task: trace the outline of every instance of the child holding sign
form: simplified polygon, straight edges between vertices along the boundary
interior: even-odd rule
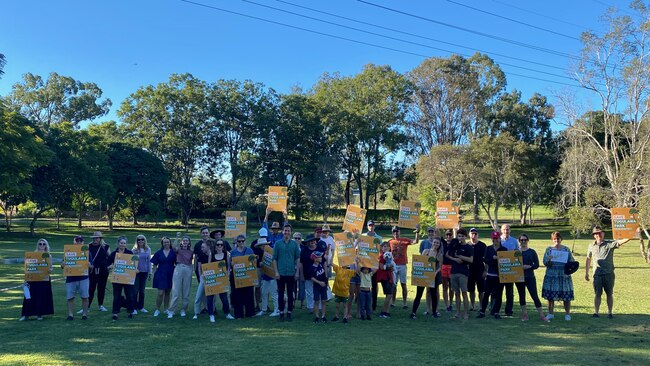
[[[52,289],[49,275],[46,281],[26,281],[26,286],[28,287],[29,298],[24,296],[20,321],[23,321],[29,318],[29,316],[37,316],[37,320],[42,320],[44,315],[50,315],[54,313]],[[50,251],[49,244],[46,239],[39,239],[35,252],[49,255]],[[51,258],[48,257],[45,264],[48,266],[47,273],[51,273],[52,269],[51,264]]]

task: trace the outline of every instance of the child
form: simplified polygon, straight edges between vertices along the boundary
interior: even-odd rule
[[[352,270],[347,267],[341,267],[333,263],[333,269],[336,275],[332,291],[335,296],[334,300],[336,305],[335,310],[335,316],[331,321],[338,321],[341,303],[344,303],[344,310],[343,323],[347,323],[350,317],[350,308],[347,304],[349,299],[350,283],[351,278],[356,275],[356,271]]]
[[[313,287],[314,307],[313,311],[315,316],[314,323],[318,323],[321,322],[326,323],[326,316],[327,286],[328,282],[327,273],[323,264],[323,252],[316,251],[311,254],[311,258],[314,262],[314,263],[311,269],[311,279],[314,285]],[[319,309],[318,302],[320,301],[322,309],[320,319],[319,316]]]
[[[393,274],[394,266],[387,265],[383,254],[390,251],[390,246],[388,242],[383,242],[381,246],[381,252],[379,255],[379,268],[377,271],[377,282],[381,283],[385,297],[384,304],[379,317],[389,319],[391,314],[388,311],[393,295],[394,295],[395,283]]]
[[[371,307],[372,301],[372,275],[375,273],[370,268],[357,266],[357,270],[356,270],[360,277],[361,282],[360,287],[360,295],[359,299],[361,310],[361,320],[371,320],[372,311]]]

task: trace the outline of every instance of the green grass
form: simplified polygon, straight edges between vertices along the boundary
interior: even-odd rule
[[[650,298],[647,282],[650,268],[640,257],[637,242],[631,242],[616,252],[615,319],[593,319],[593,292],[590,284],[584,281],[584,267],[574,277],[576,299],[573,304],[574,317],[570,323],[559,319],[547,325],[534,319],[524,324],[518,318],[497,320],[472,318],[468,321],[451,319],[445,312],[440,319],[426,318],[420,314],[416,320],[407,319],[411,310],[393,309],[390,321],[375,317],[371,322],[355,320],[346,325],[333,323],[314,325],[305,310],[297,310],[293,323],[280,323],[269,317],[227,321],[219,314],[216,324],[210,324],[205,315],[194,321],[189,318],[154,318],[151,313],[138,315],[130,321],[123,312],[118,322],[111,322],[109,313],[99,313],[93,305],[89,321],[65,321],[65,299],[63,281],[53,282],[56,314],[41,321],[18,322],[23,292],[19,290],[0,291],[0,331],[3,336],[0,364],[111,364],[122,365],[226,363],[247,364],[328,364],[332,365],[404,363],[412,364],[439,363],[454,365],[552,364],[559,365],[620,363],[630,365],[647,365],[650,358],[647,335],[650,331],[650,317],[646,308]],[[20,225],[15,233],[0,233],[1,258],[19,257],[26,250],[32,250],[38,237],[49,239],[55,253],[60,253],[64,244],[79,231],[67,225],[61,232],[54,231],[48,223],[34,238]],[[540,255],[550,242],[550,232],[558,229],[568,237],[568,227],[543,226],[525,229],[532,239],[531,245]],[[106,233],[107,241],[114,247],[118,235],[127,235],[131,243],[136,233],[144,233],[149,238],[175,234],[176,228],[167,227],[162,230],[125,228]],[[0,269],[0,289],[19,284],[22,280],[22,265],[2,265]],[[577,240],[574,248],[583,267],[588,240]],[[147,289],[146,308],[154,310],[155,290]],[[537,271],[538,286],[542,287],[543,269]],[[297,229],[306,234],[312,227],[298,225]],[[88,236],[95,228],[84,228],[80,233]],[[416,290],[409,286],[409,305]],[[198,238],[197,228],[190,228],[191,237]],[[105,305],[110,305],[113,295],[108,291]],[[329,318],[333,315],[334,304],[328,304]],[[61,278],[61,271],[56,269],[53,278]],[[486,238],[488,230],[483,226],[481,236]],[[514,227],[513,231],[516,235],[522,231]],[[252,228],[249,233],[254,234],[258,228]],[[571,247],[571,239],[564,242]],[[519,315],[518,305],[514,314]]]

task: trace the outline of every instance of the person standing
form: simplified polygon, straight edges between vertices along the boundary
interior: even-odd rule
[[[206,263],[204,262],[198,262],[199,257],[203,258],[204,254],[202,248],[203,243],[210,239],[209,235],[211,230],[206,226],[201,226],[200,231],[201,239],[196,242],[193,249],[194,259],[194,271],[196,276],[197,282],[201,283],[200,263]],[[206,306],[206,299],[204,291],[200,300],[199,307],[200,305],[202,310],[199,313],[204,314],[208,312]]]
[[[209,239],[202,241],[201,248],[201,255],[197,256],[198,264],[198,268],[201,274],[195,298],[194,307],[194,313],[193,320],[197,320],[200,313],[202,313],[201,308],[201,302],[204,297],[205,299],[207,308],[207,312],[211,323],[215,323],[214,308],[214,295],[206,296],[204,287],[205,279],[202,274],[203,270],[202,266],[207,263],[211,263],[214,257],[213,255],[211,243],[213,239]]]
[[[82,320],[87,320],[89,308],[89,276],[66,276],[66,288],[67,310],[68,315],[66,320],[71,321],[75,318],[73,317],[74,307],[74,302],[76,294],[78,293],[82,300],[82,309],[77,313],[82,313]],[[84,245],[84,237],[79,235],[74,238],[75,245]],[[65,269],[65,257],[61,264],[61,268]],[[88,266],[90,273],[90,260]]]
[[[491,298],[492,298],[493,304],[490,314],[497,319],[501,318],[499,313],[501,308],[503,291],[503,286],[500,282],[498,268],[498,257],[497,253],[500,251],[507,251],[507,249],[501,245],[501,234],[495,230],[491,234],[492,245],[487,246],[483,260],[485,264],[485,290],[483,298],[481,300],[481,308],[477,317],[478,318],[485,318],[486,311]]]
[[[420,254],[430,257],[435,258],[434,283],[432,287],[428,287],[418,286],[417,289],[415,298],[413,302],[412,312],[409,319],[416,319],[416,313],[420,303],[422,296],[426,289],[427,294],[426,298],[431,299],[432,303],[430,312],[435,319],[439,317],[437,310],[439,298],[438,288],[442,281],[441,272],[440,274],[443,257],[443,250],[440,238],[431,238],[431,233],[429,239],[431,246],[427,248],[428,245],[423,246],[427,249],[421,250]],[[432,233],[436,233],[433,228],[430,228]]]
[[[109,274],[108,267],[112,262],[109,261],[110,247],[104,240],[101,231],[96,231],[92,237],[93,241],[89,247],[90,274],[89,277],[89,307],[92,303],[96,291],[97,293],[97,297],[98,309],[101,311],[109,311],[104,305],[105,293]]]
[[[219,228],[212,231],[211,231],[209,235],[211,239],[216,240],[222,240],[224,244],[224,249],[228,252],[232,251],[232,247],[229,242],[224,239],[225,235],[225,229],[224,229]]]
[[[278,297],[278,287],[276,279],[265,274],[260,270],[258,270],[258,275],[262,274],[260,279],[261,293],[261,300],[260,311],[255,315],[260,316],[264,316],[269,309],[269,296],[273,304],[273,312],[268,316],[272,317],[276,317],[280,315]],[[261,237],[255,241],[255,248],[259,250],[258,259],[258,267],[261,266],[262,259],[264,255],[264,248],[268,245],[273,250],[274,244],[266,240],[266,237]],[[263,227],[260,231],[267,231]]]
[[[316,251],[310,255],[313,261],[312,268],[308,271],[311,275],[311,280],[314,284],[313,299],[314,297],[314,307],[313,312],[315,317],[314,319],[314,323],[320,323],[318,322],[326,323],[326,311],[327,291],[328,279],[327,272],[323,264],[324,253]]]
[[[283,231],[283,239],[275,242],[273,254],[273,268],[275,272],[275,277],[278,282],[278,295],[279,301],[280,321],[285,321],[285,304],[284,295],[286,290],[288,303],[286,317],[286,321],[292,321],[293,301],[293,295],[295,283],[299,277],[299,272],[298,272],[300,256],[300,250],[297,242],[291,238],[292,228],[289,224],[285,224]]]
[[[228,274],[230,271],[230,254],[226,250],[226,243],[223,239],[219,239],[214,241],[214,249],[213,258],[215,262],[221,261],[225,261]],[[219,298],[222,304],[222,311],[226,319],[231,320],[235,319],[230,313],[230,307],[228,299],[228,292],[223,292],[219,294]],[[216,304],[216,300],[214,303]]]
[[[168,314],[168,318],[172,318],[175,312],[180,308],[180,316],[185,317],[189,305],[190,297],[189,299],[191,284],[192,265],[193,251],[191,245],[191,240],[189,236],[183,236],[179,245],[178,241],[181,236],[179,231],[173,246],[176,253],[176,264],[172,280],[172,295],[170,308]]]
[[[122,293],[125,296],[128,318],[133,318],[134,302],[134,286],[129,284],[113,283],[112,284],[113,291],[112,320],[116,322],[119,313],[124,304],[123,305]],[[128,254],[133,255],[132,251],[126,248],[127,244],[127,238],[121,235],[118,239],[117,248],[109,255],[108,260],[109,265],[107,270],[112,270],[117,254]],[[137,275],[137,268],[136,270],[136,277]]]
[[[243,235],[238,235],[235,241],[235,246],[232,251],[230,256],[231,260],[230,267],[232,269],[230,278],[231,280],[231,301],[234,311],[234,317],[237,319],[245,317],[251,317],[255,316],[254,286],[250,286],[241,288],[236,288],[234,284],[234,269],[232,265],[232,258],[242,256],[249,256],[254,254],[251,248],[246,247],[246,237]]]
[[[324,258],[326,263],[326,268],[328,275],[328,279],[332,277],[332,264],[335,252],[335,244],[334,240],[332,236],[330,236],[331,232],[330,226],[326,224],[322,225],[320,234],[321,234],[320,240],[324,242],[327,248],[324,254]]]
[[[137,273],[134,286],[135,296],[135,312],[147,313],[148,311],[144,308],[146,284],[148,280],[151,280],[151,273],[152,268],[151,263],[151,250],[144,235],[138,235],[136,238],[136,243],[132,250],[134,255],[138,255],[138,268],[139,272]]]
[[[270,228],[271,232],[267,234],[268,236],[267,240],[274,245],[275,241],[282,240],[284,234],[280,230],[280,223],[276,221],[272,223]],[[268,223],[268,217],[271,212],[273,212],[271,208],[267,208],[265,217],[262,224],[262,228],[269,230]],[[283,226],[288,224],[287,213],[285,209],[283,212],[283,220],[284,218]]]
[[[323,245],[319,246],[318,244],[322,243],[319,238],[312,234],[309,234],[302,242],[305,246],[302,247],[300,251],[299,272],[301,277],[305,278],[305,294],[307,310],[311,312],[314,306],[313,293],[313,283],[311,280],[311,276],[310,269],[313,264],[313,260],[310,255],[316,251],[324,253],[327,248]]]
[[[156,309],[153,316],[156,317],[160,315],[160,308],[164,303],[164,312],[168,314],[169,310],[173,277],[176,260],[176,253],[171,247],[171,241],[169,237],[164,236],[161,240],[161,247],[153,256],[151,260],[154,270],[153,285],[158,291],[156,301]]]
[[[600,226],[595,226],[592,231],[594,242],[588,247],[585,268],[585,280],[589,282],[589,271],[592,270],[593,286],[595,294],[594,301],[594,312],[593,317],[599,317],[599,312],[603,290],[605,292],[608,310],[608,318],[613,318],[613,291],[615,280],[613,255],[615,250],[626,243],[631,239],[625,239],[613,241],[611,240],[604,240],[604,233]]]
[[[515,284],[518,292],[520,305],[522,312],[522,321],[528,321],[528,315],[526,305],[526,289],[527,289],[538,313],[539,317],[542,321],[547,321],[544,315],[541,302],[538,295],[536,280],[534,272],[539,266],[539,261],[537,253],[531,248],[529,248],[529,237],[525,234],[521,234],[519,237],[519,245],[521,249],[522,257],[522,266],[524,270],[524,282],[518,282]]]
[[[511,251],[515,250],[519,250],[519,245],[517,239],[510,235],[510,225],[504,223],[501,227],[501,245],[507,249]],[[506,296],[505,317],[513,317],[514,297],[514,283],[505,283],[504,286]]]
[[[464,313],[463,318],[467,320],[469,317],[469,301],[467,291],[467,284],[469,273],[469,266],[473,261],[473,248],[465,242],[467,234],[466,230],[461,228],[457,232],[457,238],[451,241],[451,248],[446,255],[452,262],[451,277],[451,286],[456,298],[456,318],[460,317],[461,305],[461,294],[463,303]]]
[[[407,280],[408,248],[413,242],[411,239],[400,237],[400,228],[395,225],[392,229],[392,238],[389,242],[394,261],[395,262],[396,272],[395,285],[399,282],[401,287],[403,300],[402,309],[407,309]],[[419,242],[419,224],[417,224],[415,231],[415,242]],[[396,300],[396,290],[393,299],[393,304]]]
[[[453,308],[453,303],[454,293],[451,288],[450,284],[451,278],[452,261],[445,255],[451,248],[451,241],[453,240],[454,234],[453,230],[447,229],[444,234],[444,238],[442,241],[444,253],[443,261],[441,269],[442,281],[443,300],[445,304],[445,309],[447,312],[451,312]]]
[[[29,289],[30,298],[28,299],[24,296],[22,307],[20,321],[26,320],[31,316],[36,316],[38,320],[43,320],[43,315],[50,315],[54,314],[53,297],[52,292],[51,279],[49,274],[46,281],[27,281],[26,284]],[[48,241],[45,239],[39,239],[35,251],[50,254],[50,249]],[[47,261],[48,265],[48,272],[52,273],[52,260],[51,255]]]
[[[485,280],[484,276],[485,268],[483,260],[487,246],[486,244],[479,240],[478,230],[475,228],[471,228],[469,232],[470,238],[469,245],[473,246],[474,253],[473,257],[474,259],[470,266],[470,271],[468,279],[468,290],[470,297],[470,311],[478,310],[479,309],[484,292],[484,286]],[[476,299],[476,292],[478,292],[478,299]]]
[[[553,241],[553,246],[548,247],[545,252],[543,259],[543,263],[547,267],[542,288],[542,297],[548,300],[548,313],[546,317],[550,322],[554,317],[554,309],[555,301],[562,300],[564,305],[565,313],[565,320],[570,322],[571,318],[570,312],[571,308],[571,302],[574,298],[574,290],[571,276],[564,273],[565,265],[568,261],[574,261],[573,257],[569,248],[561,244],[562,240],[561,234],[557,231],[550,234]]]
[[[372,271],[372,287],[371,289],[372,311],[376,311],[377,305],[378,292],[378,288],[377,271]],[[375,230],[376,223],[372,220],[367,221],[367,232],[362,235],[378,238],[381,242],[383,239]],[[358,285],[360,284],[359,280],[357,284]],[[356,312],[359,314],[359,311]]]

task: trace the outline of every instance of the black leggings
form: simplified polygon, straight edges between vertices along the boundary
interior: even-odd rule
[[[112,314],[119,314],[121,307],[127,307],[127,314],[131,314],[134,309],[134,286],[124,284],[114,283],[112,284],[113,290],[113,295]],[[125,305],[122,301],[122,293],[124,293],[124,297],[126,301]]]
[[[371,279],[372,287],[371,292],[372,290],[372,310],[375,311],[377,307],[378,289],[377,275],[376,272],[372,275]]]
[[[99,306],[102,306],[104,303],[105,294],[109,273],[106,268],[97,268],[99,269],[90,269],[89,282],[89,307],[92,302],[94,297],[95,291],[97,291],[97,301]],[[100,273],[97,274],[95,272],[96,270]]]
[[[516,285],[519,297],[519,304],[522,306],[526,305],[526,289],[528,289],[530,296],[534,303],[536,308],[540,308],[542,305],[540,299],[538,295],[536,284],[536,279],[533,275],[532,277],[525,277],[525,282],[518,282],[514,285]]]
[[[498,276],[486,276],[485,283],[485,291],[482,299],[481,306],[481,313],[485,314],[487,307],[489,303],[489,299],[491,296],[494,303],[490,313],[493,314],[498,314],[501,308],[504,285],[500,283]]]
[[[294,294],[295,280],[294,276],[280,276],[280,280],[277,280],[278,289],[279,311],[283,312],[285,308],[285,301],[284,299],[285,289],[286,287],[287,299],[287,305],[289,313],[293,311],[293,298]]]
[[[432,311],[434,315],[437,310],[439,298],[438,300],[439,293],[438,290],[438,286],[433,288],[429,287],[426,288],[431,297],[432,301]],[[420,304],[421,299],[424,292],[425,287],[418,286],[416,292],[415,298],[413,302],[412,313],[416,313]]]

